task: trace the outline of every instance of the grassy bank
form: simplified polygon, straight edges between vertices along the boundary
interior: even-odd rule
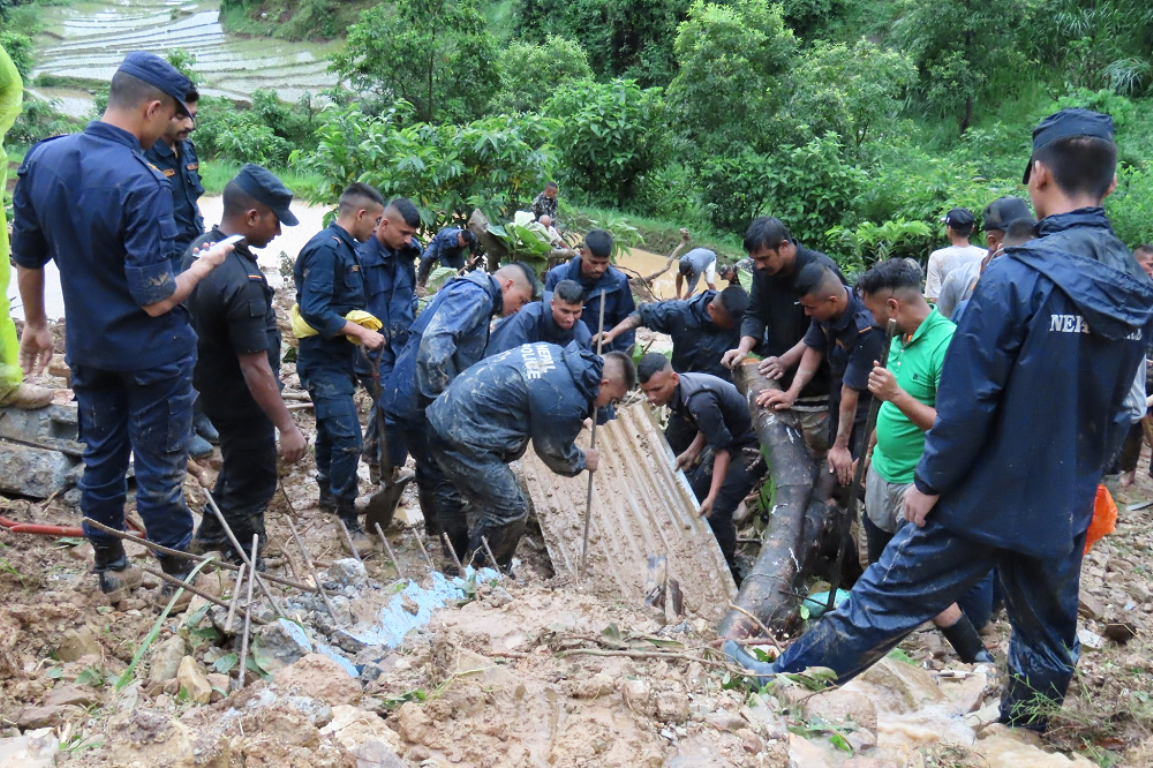
[[[316,203],[331,203],[325,192],[325,186],[321,177],[315,174],[301,173],[291,169],[269,168],[293,192],[296,199]],[[234,177],[243,165],[234,161],[220,159],[218,160],[202,160],[200,170],[206,194],[213,195],[221,194],[228,181]]]

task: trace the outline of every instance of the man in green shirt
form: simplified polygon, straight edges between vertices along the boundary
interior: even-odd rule
[[[40,408],[49,404],[53,394],[51,390],[23,383],[19,357],[19,345],[7,298],[11,271],[8,232],[4,206],[0,203],[0,406],[15,406],[23,408]],[[21,112],[22,94],[22,81],[15,65],[5,50],[0,46],[0,199],[6,188],[8,161],[3,145],[3,139]]]
[[[881,327],[894,319],[897,331],[891,343],[887,368],[875,363],[867,385],[872,395],[882,401],[871,442],[874,446],[866,480],[865,513],[861,521],[866,533],[869,563],[875,563],[900,526],[905,524],[903,509],[905,491],[913,484],[915,470],[924,449],[925,434],[936,421],[936,398],[945,357],[957,326],[928,304],[920,290],[921,276],[919,268],[903,259],[894,259],[875,264],[857,283],[863,302]],[[965,663],[992,661],[974,626],[987,623],[991,610],[992,584],[990,575],[958,604],[951,605],[933,620]]]

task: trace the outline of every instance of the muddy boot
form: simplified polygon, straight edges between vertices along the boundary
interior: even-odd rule
[[[354,502],[342,500],[338,502],[338,515],[348,531],[355,553],[349,548],[349,544],[343,535],[340,536],[341,546],[346,553],[359,555],[362,559],[375,551],[375,542],[372,537],[367,534],[359,522]]]
[[[94,543],[95,563],[93,573],[98,574],[101,591],[114,603],[125,599],[133,589],[142,584],[142,573],[129,563],[121,541],[117,540],[110,543]]]
[[[501,526],[481,525],[474,529],[469,540],[470,559],[472,551],[476,552],[475,562],[480,566],[496,567],[502,570],[508,571],[517,547],[526,527],[526,520],[520,520]],[[482,537],[487,540],[488,548],[496,559],[496,564],[489,563]]]
[[[427,490],[418,486],[418,501],[424,521],[425,529],[426,534],[431,541],[440,541],[440,526],[436,510],[435,497],[435,493],[431,490]]]
[[[967,616],[962,614],[961,618],[951,626],[939,628],[942,633],[957,653],[961,661],[968,664],[983,663],[995,663],[993,658],[984,645],[977,631]]]
[[[196,565],[195,561],[179,557],[170,556],[159,558],[161,569],[164,573],[182,581],[186,579]],[[178,586],[165,580],[153,601],[155,606],[161,610],[167,606]],[[188,589],[182,591],[172,609],[171,614],[183,613],[194,596]],[[201,578],[202,574],[198,573],[196,578],[191,581],[191,585],[200,588],[208,580]]]
[[[212,445],[220,445],[220,436],[218,431],[207,416],[203,413],[199,413],[195,415],[193,423],[194,432]]]
[[[379,485],[381,482],[381,469],[379,463],[368,462],[368,472],[370,484],[375,485]]]
[[[327,482],[321,482],[318,478],[319,492],[319,497],[318,506],[321,512],[329,514],[335,513],[337,509],[337,501],[335,497],[331,492]]]
[[[198,434],[194,432],[190,438],[188,448],[189,455],[194,459],[204,459],[212,456],[214,450],[212,445],[208,441]]]

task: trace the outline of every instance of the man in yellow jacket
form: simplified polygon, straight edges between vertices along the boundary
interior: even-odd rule
[[[22,380],[22,372],[19,362],[19,345],[14,324],[10,315],[9,303],[6,299],[10,280],[10,254],[8,228],[3,205],[0,205],[0,290],[6,300],[0,302],[0,406],[15,406],[23,408],[39,408],[48,405],[53,395],[51,390],[26,384]],[[4,49],[0,46],[0,190],[5,190],[7,183],[8,159],[3,147],[3,139],[21,112],[22,94],[22,81],[14,63]]]

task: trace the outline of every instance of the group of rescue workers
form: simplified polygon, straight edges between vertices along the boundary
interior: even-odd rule
[[[869,564],[848,598],[771,663],[757,661],[731,641],[724,651],[760,677],[822,665],[846,681],[880,658],[923,622],[933,619],[966,662],[990,660],[977,631],[1001,602],[1014,629],[1001,719],[1016,726],[1046,727],[1037,696],[1060,704],[1077,661],[1078,576],[1096,487],[1135,421],[1131,393],[1139,378],[1143,416],[1145,347],[1153,317],[1153,281],[1112,232],[1101,205],[1115,185],[1116,148],[1109,116],[1067,108],[1038,125],[1024,179],[1030,199],[998,197],[983,212],[984,247],[969,244],[977,219],[966,209],[951,210],[944,223],[952,245],[931,255],[924,289],[920,266],[902,258],[879,262],[850,286],[835,261],[798,243],[780,219],[757,217],[744,235],[745,261],[718,267],[716,252],[695,248],[679,259],[676,299],[635,305],[628,277],[612,265],[613,237],[599,228],[586,233],[578,255],[539,276],[521,262],[481,268],[475,233],[449,227],[420,247],[421,216],[413,203],[355,182],[343,190],[333,222],[310,240],[295,260],[297,373],[315,408],[317,506],[340,519],[360,553],[373,549],[357,508],[359,463],[366,461],[372,483],[396,481],[411,454],[426,530],[462,557],[509,568],[530,511],[510,464],[532,446],[548,467],[562,476],[596,471],[600,457],[575,443],[590,419],[604,419],[637,382],[651,405],[669,407],[667,438],[739,583],[734,513],[767,471],[747,404],[731,375],[754,352],[761,372],[781,385],[760,395],[756,406],[792,413],[811,452],[846,486],[860,461],[868,462],[862,549]],[[191,441],[218,441],[223,461],[213,494],[238,541],[264,540],[264,513],[277,487],[277,458],[298,462],[308,447],[280,393],[281,338],[269,286],[255,254],[291,225],[293,194],[268,170],[248,164],[224,187],[222,220],[205,233],[197,202],[203,191],[192,141],[197,95],[189,80],[158,56],[129,53],[112,79],[106,112],[81,133],[41,142],[26,154],[15,191],[12,249],[26,319],[18,359],[25,372],[43,372],[54,350],[44,307],[44,266],[56,260],[66,307],[66,345],[84,450],[81,507],[86,517],[123,530],[129,456],[135,457],[136,507],[151,541],[174,550],[237,552],[212,514],[195,530],[182,490]],[[118,539],[86,526],[101,589],[114,598],[142,583]],[[670,335],[673,352],[631,357],[637,327]],[[557,221],[557,186],[551,182],[532,204],[533,215],[551,228]],[[458,272],[419,309],[418,291],[437,263]],[[374,396],[365,434],[353,396],[360,384]],[[189,579],[190,560],[160,556],[164,572]],[[873,434],[864,434],[871,399],[883,402]],[[890,320],[896,327],[885,368],[878,364]]]

